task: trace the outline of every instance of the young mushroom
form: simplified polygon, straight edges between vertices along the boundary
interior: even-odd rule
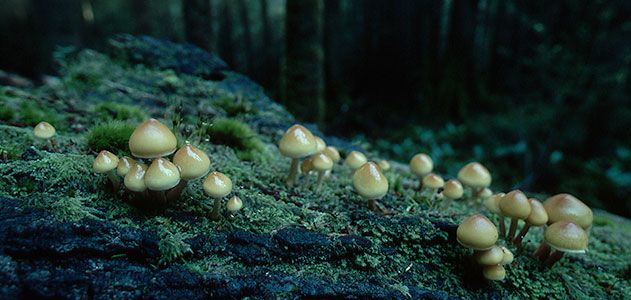
[[[344,162],[344,164],[348,166],[352,171],[353,173],[359,168],[365,164],[367,163],[367,159],[365,155],[358,151],[351,151],[347,156]]]
[[[147,187],[145,183],[144,178],[146,171],[148,167],[144,164],[134,164],[127,173],[124,177],[124,184],[127,190],[131,191],[135,196],[135,202],[144,202],[147,197]]]
[[[498,233],[494,224],[486,217],[480,214],[475,214],[465,219],[457,228],[457,239],[460,244],[466,247],[479,251],[487,250],[493,247],[497,241],[498,237]]]
[[[470,187],[473,191],[473,197],[479,197],[481,193],[486,188],[491,185],[492,178],[490,172],[481,164],[477,162],[471,162],[466,165],[462,168],[460,170],[457,177],[464,185]]]
[[[339,152],[335,147],[331,146],[327,146],[323,151],[323,153],[329,157],[335,163],[339,162],[341,158]]]
[[[235,195],[228,200],[226,207],[226,209],[230,215],[233,215],[243,207],[243,205],[242,201],[239,197]]]
[[[504,237],[506,236],[506,232],[505,223],[504,217],[499,206],[499,203],[501,200],[505,195],[505,193],[497,193],[485,199],[483,203],[486,209],[493,213],[497,214],[499,216],[499,220],[500,236]]]
[[[550,267],[551,266],[561,259],[564,253],[585,253],[588,247],[588,235],[582,227],[574,223],[566,221],[559,221],[547,227],[544,234],[545,242],[554,250],[546,260],[545,264]]]
[[[386,195],[389,187],[388,181],[379,168],[374,162],[368,162],[363,165],[354,172],[352,179],[354,188],[361,197],[368,200],[368,208],[375,211],[376,205],[376,201]]]
[[[133,156],[140,158],[157,158],[170,155],[176,150],[177,144],[177,139],[171,130],[157,120],[152,118],[138,125],[129,139],[129,147]]]
[[[379,161],[378,164],[382,171],[386,172],[390,170],[391,166],[388,160],[383,159]]]
[[[500,199],[499,203],[499,207],[503,216],[507,216],[511,218],[510,228],[506,237],[508,241],[511,241],[514,237],[518,223],[518,220],[525,220],[530,214],[532,209],[530,203],[528,199],[524,193],[518,190],[515,190],[508,193]]]
[[[494,245],[489,249],[482,251],[477,251],[474,256],[475,261],[479,264],[487,266],[492,265],[496,265],[501,264],[504,258],[504,251],[498,246]]]
[[[494,265],[484,266],[483,271],[483,275],[487,280],[496,281],[502,281],[506,278],[506,273],[505,269],[502,265],[498,264],[499,265]]]
[[[106,150],[102,150],[97,156],[93,162],[93,170],[97,173],[106,173],[112,185],[114,191],[118,190],[119,186],[119,180],[116,173],[117,163],[118,165],[119,160],[117,156]]]
[[[144,177],[145,184],[147,188],[154,197],[157,197],[158,203],[163,206],[167,204],[166,192],[178,185],[181,179],[179,170],[176,165],[175,165],[168,160],[163,158],[159,158],[154,160],[146,171]]]
[[[444,184],[442,194],[447,200],[441,209],[445,210],[449,207],[454,200],[460,199],[463,195],[463,187],[459,181],[455,179],[450,179],[452,180],[449,180]]]
[[[136,161],[128,156],[125,156],[120,159],[119,160],[117,166],[117,174],[122,177],[125,177],[126,175],[130,170],[136,163]]]
[[[318,191],[322,184],[324,177],[325,172],[330,171],[333,166],[333,161],[326,155],[322,153],[318,153],[311,157],[311,162],[313,170],[317,171],[318,175],[316,186],[315,190]]]
[[[300,164],[300,159],[316,153],[317,147],[316,140],[310,131],[304,127],[296,124],[290,127],[284,134],[279,142],[279,150],[283,156],[291,158],[291,166],[286,181],[286,186],[293,186],[299,172]]]
[[[502,265],[507,265],[512,263],[514,259],[514,257],[513,253],[504,246],[500,246],[501,251],[502,249],[503,254],[503,258],[501,262],[499,263]]]
[[[532,198],[528,199],[531,206],[531,212],[525,221],[525,224],[519,234],[514,238],[513,243],[516,245],[520,245],[524,237],[532,226],[538,227],[539,226],[544,226],[548,221],[548,215],[542,204],[539,200]]]
[[[426,193],[429,198],[433,199],[436,194],[438,190],[444,186],[444,181],[442,177],[433,173],[432,173],[425,175],[422,180],[422,189],[423,193]]]
[[[418,153],[412,157],[409,163],[410,171],[415,175],[420,178],[419,188],[421,188],[423,184],[422,183],[423,177],[432,172],[433,168],[433,161],[429,155],[422,153]]]
[[[186,186],[188,181],[197,179],[203,177],[209,172],[210,164],[209,158],[205,152],[189,144],[185,144],[177,151],[173,157],[173,162],[178,168],[180,172],[181,181],[176,187],[167,194],[167,199],[172,200],[178,197]]]
[[[231,179],[222,173],[214,171],[210,173],[203,183],[203,189],[208,196],[214,198],[213,209],[210,216],[211,220],[215,220],[219,219],[220,213],[221,203],[221,199],[229,194],[232,190],[232,183]]]
[[[316,153],[320,153],[324,151],[327,146],[325,141],[320,137],[316,136],[314,136],[314,137],[316,144]]]
[[[48,143],[49,147],[53,148],[53,145],[51,139],[56,133],[56,129],[50,124],[47,122],[40,122],[35,126],[33,130],[33,134],[37,139],[46,140]]]

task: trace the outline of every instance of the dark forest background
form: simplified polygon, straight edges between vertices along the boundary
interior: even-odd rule
[[[434,157],[442,173],[455,174],[462,163],[475,159],[489,166],[496,178],[496,189],[518,188],[543,193],[571,192],[593,205],[631,216],[631,106],[629,76],[631,61],[631,1],[618,0],[536,1],[498,0],[400,0],[394,1],[354,0],[4,0],[0,2],[0,69],[39,80],[43,74],[54,74],[53,51],[57,45],[100,48],[113,33],[145,34],[193,44],[217,53],[234,69],[247,75],[264,86],[270,95],[283,103],[301,120],[318,123],[328,134],[351,137],[358,143],[369,139],[375,148],[391,158],[406,161],[416,152],[425,151]]]

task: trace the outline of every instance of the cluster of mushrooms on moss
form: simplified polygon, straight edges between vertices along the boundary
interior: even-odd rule
[[[100,151],[93,163],[93,170],[97,173],[102,173],[107,175],[114,190],[118,190],[120,185],[120,178],[122,178],[125,191],[130,197],[130,202],[138,206],[149,207],[162,207],[176,200],[187,186],[189,181],[196,180],[206,176],[203,185],[204,193],[214,199],[213,208],[209,217],[214,220],[220,218],[221,200],[232,192],[232,180],[224,174],[216,171],[210,172],[210,159],[206,153],[193,145],[186,143],[177,150],[177,139],[170,129],[155,119],[149,119],[137,126],[129,140],[129,151],[135,159],[127,156],[120,158],[106,150]],[[226,208],[231,214],[236,212],[243,206],[242,202],[237,196],[233,196],[228,202]],[[167,158],[173,154],[172,161]]]

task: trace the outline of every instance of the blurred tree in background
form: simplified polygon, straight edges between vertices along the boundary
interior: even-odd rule
[[[363,134],[387,155],[406,162],[414,152],[429,151],[438,160],[441,173],[454,174],[462,163],[472,159],[482,160],[496,175],[496,187],[504,189],[516,187],[538,192],[571,191],[590,203],[631,216],[631,203],[627,196],[631,191],[631,104],[629,77],[631,58],[631,2],[622,0],[530,1],[504,0],[402,0],[390,1],[368,0],[108,0],[5,0],[0,2],[0,69],[23,74],[37,80],[41,75],[53,72],[52,51],[57,44],[99,48],[110,34],[123,32],[151,35],[181,42],[186,41],[216,52],[236,70],[247,74],[266,88],[271,96],[282,101],[300,118],[322,124],[330,134],[348,136]]]

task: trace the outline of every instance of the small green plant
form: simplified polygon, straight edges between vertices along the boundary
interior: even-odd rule
[[[258,157],[266,157],[265,148],[263,143],[255,132],[246,124],[235,119],[229,119],[217,119],[206,129],[206,133],[212,143],[217,144],[225,145],[234,149],[238,157],[243,160],[253,160]]]
[[[235,97],[231,97],[227,96],[219,99],[215,101],[216,105],[224,110],[229,117],[233,117],[242,114],[255,113],[256,111],[249,101],[244,101],[242,95],[238,95]]]
[[[96,125],[92,127],[87,136],[88,146],[95,151],[107,150],[118,154],[127,152],[128,148],[128,141],[135,128],[133,125],[119,121],[112,121],[105,123]]]
[[[140,122],[148,118],[147,114],[139,108],[135,106],[113,102],[104,102],[99,104],[94,107],[93,111],[98,121],[104,122],[112,120],[129,121],[136,121]]]
[[[193,253],[190,245],[185,242],[185,238],[186,239],[192,236],[191,235],[179,232],[172,232],[166,229],[165,228],[162,232],[160,241],[158,246],[161,253],[160,262],[162,264],[169,264],[177,260],[183,256],[188,253]]]

